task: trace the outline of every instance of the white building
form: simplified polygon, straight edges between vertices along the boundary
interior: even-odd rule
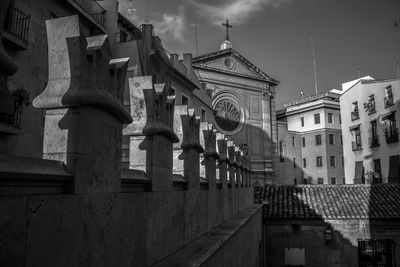
[[[400,149],[398,131],[396,124],[400,117],[400,79],[380,80],[376,80],[369,76],[362,78],[342,84],[343,92],[340,98],[340,106],[342,122],[343,150],[345,161],[345,171],[346,183],[365,183],[371,181],[387,183],[400,183]]]

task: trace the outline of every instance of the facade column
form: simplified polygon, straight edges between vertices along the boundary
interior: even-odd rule
[[[228,165],[229,159],[227,153],[227,141],[222,133],[217,133],[217,140],[219,159],[218,164],[221,186],[222,184],[222,189],[226,189],[227,187],[227,179]]]
[[[182,120],[183,138],[181,146],[183,150],[184,168],[184,176],[187,181],[188,190],[200,190],[200,172],[199,168],[200,162],[200,156],[199,154],[204,152],[203,148],[200,144],[199,138],[200,128],[200,117],[196,116],[194,109],[189,109],[186,115],[181,116]]]
[[[79,17],[75,15],[46,21],[46,25],[48,41],[49,73],[48,83],[44,91],[33,100],[34,107],[46,109],[43,148],[43,157],[47,159],[63,161],[66,165],[67,170],[75,176],[71,189],[74,193],[120,192],[121,188],[120,171],[122,123],[131,123],[132,119],[122,103],[123,91],[129,58],[115,59],[110,58],[111,52],[107,43],[107,34],[84,37],[79,24]]]

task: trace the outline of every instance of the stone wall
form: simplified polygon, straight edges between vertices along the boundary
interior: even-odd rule
[[[358,240],[369,239],[390,239],[394,241],[394,262],[398,263],[400,259],[400,250],[398,245],[400,241],[399,226],[398,221],[394,220],[379,221],[359,220],[317,220],[313,219],[305,220],[288,220],[272,220],[266,221],[264,226],[265,232],[266,248],[265,252],[267,265],[273,267],[285,266],[285,248],[304,248],[305,252],[305,265],[314,267],[324,266],[331,267],[336,266],[351,267],[358,266]],[[328,224],[333,230],[332,240],[326,243],[324,232]]]
[[[169,257],[183,258],[182,250],[190,244],[201,242],[201,238],[231,229],[224,239],[210,239],[203,248],[208,248],[201,254],[187,255],[182,266],[201,258],[205,264],[209,261],[232,263],[234,267],[248,261],[247,266],[257,266],[259,254],[258,246],[261,238],[261,206],[254,203],[250,163],[246,150],[241,150],[207,123],[201,123],[194,110],[181,105],[179,114],[175,112],[174,97],[169,95],[169,75],[158,75],[156,80],[151,76],[129,78],[130,105],[138,107],[129,114],[122,103],[129,58],[113,58],[107,36],[103,34],[92,36],[82,30],[79,15],[46,20],[48,45],[49,78],[45,89],[33,101],[33,106],[45,112],[43,147],[43,159],[0,154],[0,206],[4,214],[0,218],[0,266],[152,266]],[[129,137],[129,169],[120,169],[122,128],[125,123],[124,134]],[[182,161],[182,176],[173,175],[174,149],[179,150],[178,160]],[[200,154],[205,168],[205,178],[200,180]],[[158,59],[149,57],[152,64]],[[253,256],[248,259],[250,251]]]

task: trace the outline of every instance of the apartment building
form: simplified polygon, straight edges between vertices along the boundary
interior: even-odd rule
[[[347,183],[370,183],[374,182],[393,183],[400,183],[400,156],[399,133],[396,124],[400,118],[400,79],[376,80],[369,76],[342,84],[343,92],[340,98],[340,105],[342,121],[343,147],[344,158],[346,162],[345,167],[345,175]]]
[[[285,104],[284,109],[277,111],[278,147],[279,160],[278,177],[279,177],[278,184],[344,184],[344,163],[342,149],[341,120],[340,114],[339,95],[335,89],[331,91],[319,94],[293,101]]]

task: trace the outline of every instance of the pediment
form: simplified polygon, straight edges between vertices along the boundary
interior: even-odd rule
[[[200,56],[194,59],[193,64],[199,66],[219,70],[230,73],[249,77],[253,77],[257,79],[261,79],[269,81],[275,83],[280,83],[273,79],[262,71],[249,61],[233,49],[227,49]]]

